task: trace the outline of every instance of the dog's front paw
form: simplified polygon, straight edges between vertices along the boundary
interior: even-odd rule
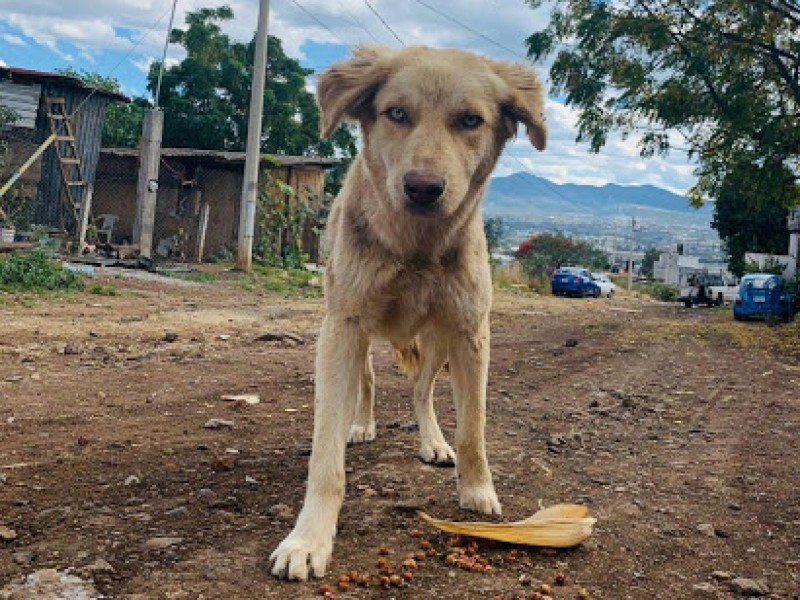
[[[465,509],[472,510],[489,515],[502,515],[502,509],[492,484],[486,484],[481,486],[467,487],[460,488],[460,506]]]
[[[331,537],[317,538],[303,536],[293,532],[285,538],[271,556],[272,566],[272,574],[279,578],[304,581],[312,576],[318,578],[324,576],[326,569],[332,553],[333,541]]]
[[[376,436],[376,428],[375,421],[371,421],[368,425],[354,424],[351,426],[348,438],[348,443],[359,443],[370,442],[374,440]]]
[[[455,464],[455,454],[452,448],[443,440],[437,442],[423,441],[420,446],[419,455],[420,459],[426,463],[442,467],[453,467]]]

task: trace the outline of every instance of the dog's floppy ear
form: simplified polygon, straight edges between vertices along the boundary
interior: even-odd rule
[[[543,87],[537,76],[529,69],[523,65],[514,63],[495,61],[489,61],[493,71],[508,85],[508,94],[503,103],[503,108],[506,115],[516,122],[521,122],[525,124],[529,138],[534,147],[541,151],[545,149],[547,138],[547,130],[544,115],[544,96]]]
[[[378,46],[359,46],[354,51],[351,59],[332,65],[319,76],[317,88],[317,100],[321,113],[321,137],[326,138],[331,135],[344,117],[359,119],[369,116],[372,100],[377,90],[389,75],[389,69],[385,61],[394,52],[390,49]]]

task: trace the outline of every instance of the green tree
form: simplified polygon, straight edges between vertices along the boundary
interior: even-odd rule
[[[162,82],[160,103],[166,113],[163,137],[165,146],[241,151],[245,148],[254,50],[254,40],[246,44],[231,41],[221,30],[220,23],[233,19],[233,12],[228,5],[216,8],[205,8],[186,14],[186,29],[172,29],[170,41],[184,47],[187,57],[180,63],[165,70]],[[313,96],[307,89],[307,77],[313,73],[285,54],[279,39],[270,35],[268,39],[267,82],[264,97],[264,116],[261,151],[278,154],[331,156],[337,153],[349,157],[356,153],[355,141],[348,127],[342,126],[330,140],[319,140],[319,112]],[[153,63],[148,78],[148,89],[155,90],[160,64]]]
[[[646,249],[641,265],[641,274],[648,278],[652,278],[654,273],[654,266],[660,257],[661,251],[654,247]]]
[[[133,99],[131,103],[123,103],[115,102],[108,105],[106,109],[102,137],[102,145],[106,147],[136,147],[141,137],[144,112],[151,105],[147,99],[139,97]],[[121,93],[121,87],[119,81],[115,78],[84,70],[78,70],[68,67],[57,70],[58,73],[79,79],[88,86],[111,92]]]
[[[13,111],[6,106],[0,105],[0,130],[16,121],[17,117]],[[7,141],[0,139],[0,168],[5,164],[5,156],[8,149]]]
[[[666,154],[672,146],[670,134],[682,137],[681,148],[698,161],[697,182],[690,192],[691,203],[698,205],[707,200],[719,201],[716,209],[719,234],[732,251],[738,251],[729,231],[721,224],[736,217],[725,213],[737,204],[725,201],[734,185],[739,185],[740,200],[769,220],[773,211],[785,209],[792,200],[799,175],[800,129],[797,122],[800,99],[800,4],[791,0],[623,0],[616,2],[589,0],[570,0],[554,3],[548,27],[527,38],[529,55],[538,61],[555,53],[550,72],[554,92],[579,109],[578,140],[589,142],[591,150],[599,152],[611,130],[641,133],[641,155]],[[759,218],[742,223],[744,237],[752,237]],[[526,0],[534,9],[544,5],[546,0]],[[777,241],[784,233],[778,227],[769,234]]]
[[[488,251],[490,255],[495,252],[498,248],[505,232],[505,223],[502,217],[490,217],[484,220],[484,230],[486,238]]]
[[[608,255],[587,242],[570,238],[560,233],[543,233],[532,235],[521,243],[517,251],[516,256],[527,275],[533,278],[540,277],[549,277],[558,268],[562,266],[581,266],[594,270],[603,269],[608,263]]]

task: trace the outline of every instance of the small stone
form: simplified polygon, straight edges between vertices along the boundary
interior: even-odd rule
[[[716,531],[713,525],[708,523],[698,524],[697,528],[698,532],[708,537],[716,537]]]
[[[245,477],[245,481],[247,484],[254,485],[258,485],[258,481],[254,478],[248,475],[246,476]]]
[[[577,339],[573,338],[568,338],[565,343],[566,348],[567,347],[575,347],[577,346],[579,342]]]
[[[269,514],[276,517],[281,520],[292,520],[294,517],[294,513],[292,509],[288,505],[281,503],[271,506],[268,510]]]
[[[248,405],[255,405],[260,403],[260,398],[258,394],[226,394],[220,398],[225,401],[237,402],[241,402]]]
[[[162,338],[164,342],[171,343],[176,342],[179,336],[176,332],[166,332],[163,338]]]
[[[738,577],[731,580],[729,584],[731,590],[740,595],[745,596],[766,596],[769,592],[769,587],[762,581],[742,577]]]
[[[182,543],[185,538],[177,537],[155,537],[148,539],[145,543],[146,547],[151,550],[162,550]]]
[[[135,475],[131,475],[125,479],[124,485],[126,486],[126,487],[138,484],[141,482],[140,478]]]
[[[77,355],[81,354],[82,350],[80,345],[76,342],[71,341],[66,343],[63,352],[66,355]]]
[[[702,582],[704,583],[694,584],[692,587],[693,591],[699,592],[699,593],[704,595],[706,594],[716,596],[718,590],[713,584],[706,582]]]
[[[232,429],[234,425],[233,421],[216,418],[212,418],[205,423],[203,427],[207,429],[223,429],[225,428]]]
[[[17,535],[16,531],[6,526],[0,526],[0,540],[5,541],[12,541],[16,539]]]
[[[718,581],[730,581],[733,577],[730,572],[720,570],[716,570],[711,573],[712,578]]]
[[[80,572],[85,575],[90,575],[98,573],[115,573],[116,571],[114,567],[104,559],[100,558],[94,562],[80,569]]]

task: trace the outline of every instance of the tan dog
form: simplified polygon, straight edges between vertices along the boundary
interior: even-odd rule
[[[399,50],[377,47],[357,48],[352,59],[332,66],[318,78],[318,100],[322,115],[322,136],[330,136],[345,116],[360,121],[364,147],[353,163],[333,207],[327,233],[331,253],[326,274],[327,314],[321,328],[317,351],[314,431],[305,502],[294,529],[271,555],[273,575],[301,580],[325,574],[345,489],[345,448],[348,441],[369,441],[375,438],[373,373],[369,351],[371,338],[389,339],[414,378],[414,405],[421,436],[420,457],[427,462],[456,463],[461,507],[487,514],[501,514],[487,460],[484,437],[486,389],[489,359],[489,314],[492,291],[488,258],[480,207],[489,176],[506,141],[515,134],[518,121],[524,123],[534,147],[542,151],[546,142],[541,85],[533,73],[523,66],[494,61],[462,51],[413,48]],[[437,424],[432,399],[434,378],[447,360],[450,368],[457,419],[454,454]]]

